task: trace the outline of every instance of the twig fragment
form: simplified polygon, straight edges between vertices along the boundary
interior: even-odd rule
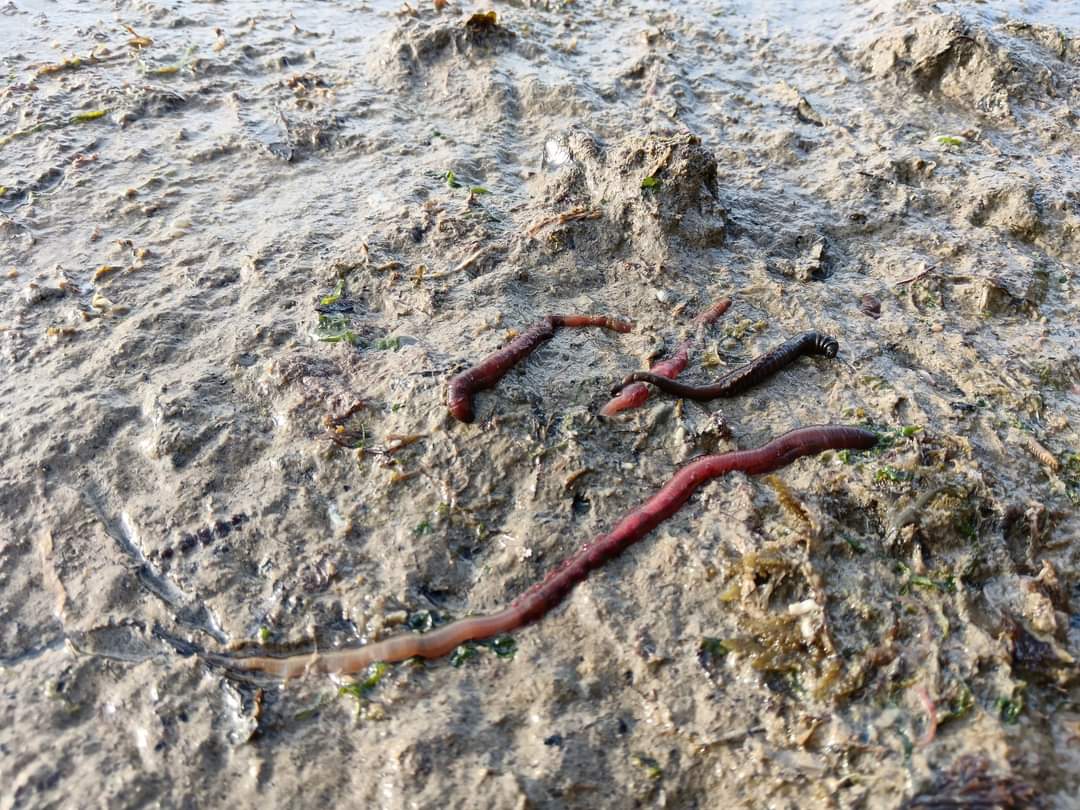
[[[553,224],[562,225],[572,221],[598,219],[602,217],[603,213],[600,209],[590,209],[583,207],[578,207],[568,211],[541,219],[531,225],[526,231],[526,236],[533,237],[547,227]]]

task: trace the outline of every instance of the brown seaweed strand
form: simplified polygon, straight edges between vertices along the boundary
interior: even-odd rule
[[[714,384],[699,386],[680,382],[647,372],[636,372],[630,375],[615,389],[616,393],[633,382],[647,382],[665,392],[684,398],[702,401],[735,396],[763,381],[804,355],[836,356],[839,346],[838,342],[832,337],[815,332],[806,332],[791,339],[729,373]]]
[[[452,415],[460,421],[470,423],[475,419],[472,398],[476,392],[491,388],[514,366],[535,350],[538,346],[552,338],[560,327],[599,327],[622,333],[630,332],[632,323],[604,316],[572,315],[548,315],[530,327],[514,339],[502,349],[490,355],[478,364],[460,373],[450,380],[448,394],[448,406]]]
[[[828,449],[868,449],[876,443],[876,435],[861,429],[842,426],[820,426],[794,430],[757,449],[699,458],[679,470],[659,492],[621,519],[612,531],[585,545],[501,612],[454,621],[427,634],[403,634],[358,648],[280,658],[266,657],[234,658],[214,655],[213,660],[231,669],[260,672],[286,679],[310,672],[348,674],[359,672],[374,662],[398,662],[412,657],[435,658],[445,655],[464,642],[473,641],[516,630],[535,621],[557,606],[590,572],[634,544],[679,510],[702,484],[734,470],[756,475],[775,471],[804,456],[816,454]]]

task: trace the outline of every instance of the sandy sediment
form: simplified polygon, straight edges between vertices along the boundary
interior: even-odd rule
[[[1067,9],[907,2],[722,6],[496,3],[494,18],[457,6],[322,3],[286,11],[242,3],[4,9],[0,145],[0,807],[124,806],[606,807],[938,807],[960,796],[1066,809],[1079,791],[1080,529],[1077,128],[1080,93],[1080,24]],[[878,451],[807,458],[764,480],[736,474],[712,483],[648,538],[592,576],[555,612],[507,642],[459,650],[447,660],[372,670],[350,688],[314,675],[285,687],[232,674],[214,656],[337,648],[501,608],[585,541],[606,531],[694,456],[759,445],[793,427],[832,422],[873,426],[884,438]],[[806,358],[760,387],[722,403],[679,402],[655,392],[642,410],[598,417],[613,384],[699,334],[693,316],[724,295],[733,307],[704,329],[682,381],[714,379],[794,334],[815,329],[840,341],[838,359]],[[476,423],[462,426],[446,412],[446,381],[553,311],[632,318],[634,333],[566,329],[476,400]]]

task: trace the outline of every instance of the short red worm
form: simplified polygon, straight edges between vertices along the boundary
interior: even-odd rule
[[[714,322],[720,317],[725,314],[732,304],[731,298],[722,298],[713,303],[710,307],[699,314],[694,321],[694,325],[708,325]]]
[[[793,430],[754,450],[737,451],[699,458],[680,469],[658,493],[622,518],[610,533],[602,535],[580,549],[515,600],[510,607],[493,614],[462,619],[425,634],[406,633],[357,648],[279,658],[212,656],[214,661],[234,670],[263,672],[286,680],[308,672],[346,674],[359,672],[374,662],[398,662],[414,657],[435,658],[445,655],[461,644],[516,630],[537,620],[558,605],[590,572],[627,549],[677,512],[702,484],[734,470],[759,475],[777,470],[804,456],[816,454],[828,449],[870,449],[876,442],[876,434],[857,428],[842,426],[820,426]]]
[[[646,402],[649,396],[649,388],[645,382],[635,382],[625,387],[600,410],[600,414],[608,418],[622,411],[640,407]],[[655,364],[650,368],[650,373],[671,379],[676,377],[687,367],[689,360],[689,352],[696,341],[691,338],[682,343],[672,356]],[[732,303],[730,297],[718,300],[694,319],[695,326],[711,324],[726,312]]]
[[[641,407],[649,399],[649,386],[643,382],[633,382],[623,388],[600,409],[601,416],[610,417],[624,410]],[[683,342],[672,356],[653,365],[650,370],[651,374],[671,379],[676,377],[687,367],[689,360],[689,351],[692,341],[688,340]]]
[[[491,388],[515,365],[526,357],[540,345],[553,337],[560,327],[600,327],[622,333],[630,332],[634,324],[619,319],[602,316],[574,315],[548,315],[522,333],[502,349],[492,354],[476,365],[451,378],[448,389],[448,407],[451,414],[461,422],[470,423],[475,419],[472,398],[476,392]]]
[[[613,393],[617,393],[634,382],[647,382],[666,392],[680,397],[702,401],[735,396],[766,379],[804,355],[819,355],[831,358],[837,356],[838,342],[832,337],[815,332],[806,332],[791,339],[727,374],[714,384],[699,386],[683,383],[647,372],[636,372],[627,376]]]

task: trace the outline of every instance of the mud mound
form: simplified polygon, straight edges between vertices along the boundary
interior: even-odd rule
[[[716,247],[725,241],[725,211],[719,199],[717,160],[695,135],[685,133],[674,135],[655,134],[627,136],[608,148],[588,132],[574,130],[564,137],[547,143],[545,163],[557,171],[543,195],[556,210],[575,209],[603,212],[595,229],[602,235],[596,247],[607,252],[629,240],[636,255],[658,260],[670,250],[673,239],[694,247]]]
[[[971,224],[980,227],[988,226],[1000,229],[1023,241],[1032,241],[1042,228],[1034,190],[1029,184],[1020,179],[1007,180],[1003,178],[984,178],[984,182],[977,184],[975,190],[961,206],[961,210]]]
[[[476,13],[465,20],[448,20],[441,17],[416,16],[391,35],[386,45],[374,52],[368,66],[373,77],[389,71],[388,78],[399,81],[413,76],[441,61],[458,57],[471,61],[479,60],[512,48],[517,40],[515,33],[497,22],[496,13]]]
[[[984,30],[974,28],[958,16],[933,16],[914,27],[893,30],[872,42],[863,54],[863,64],[875,77],[892,77],[926,95],[938,94],[967,108],[1001,120],[1012,118],[1011,102],[1021,94],[1024,77],[1022,67],[1012,55]]]

